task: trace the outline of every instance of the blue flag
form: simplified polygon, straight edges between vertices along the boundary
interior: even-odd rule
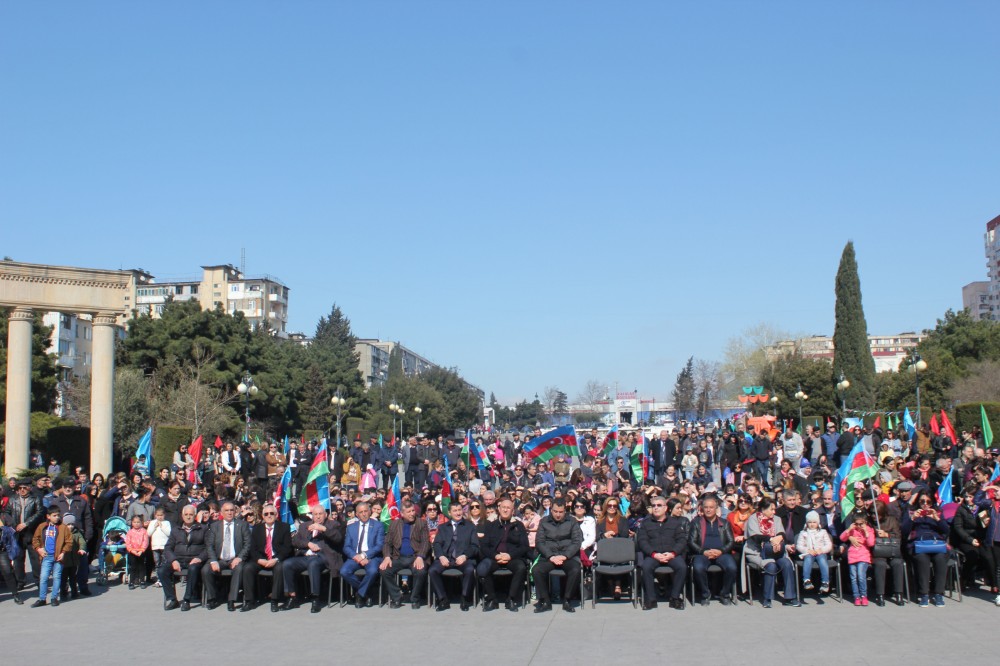
[[[292,525],[294,519],[292,513],[291,507],[292,501],[292,468],[286,467],[285,471],[280,479],[274,495],[274,503],[279,513],[279,517],[281,521],[287,524]]]
[[[1000,475],[1000,462],[996,462],[994,468],[993,472],[990,479],[990,483],[996,480]]]
[[[147,468],[149,470],[154,470],[155,467],[152,455],[152,429],[150,426],[139,440],[136,451],[136,460],[138,460],[140,456],[145,456]]]
[[[290,448],[289,438],[287,433],[284,438],[284,443],[283,454],[286,459],[286,465],[287,463],[287,459],[289,454]]]
[[[914,439],[916,431],[915,424],[909,411],[908,408],[905,408],[904,415],[903,423],[909,439],[911,442]]]
[[[941,482],[938,488],[937,497],[940,506],[954,502],[953,489],[954,468],[952,468],[947,475]]]

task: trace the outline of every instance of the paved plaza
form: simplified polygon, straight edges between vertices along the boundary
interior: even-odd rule
[[[323,663],[468,665],[473,664],[736,664],[935,664],[953,662],[975,663],[995,657],[992,640],[1000,612],[984,595],[958,603],[948,600],[945,608],[919,608],[915,605],[859,608],[830,600],[822,604],[811,598],[802,609],[753,605],[696,607],[679,612],[662,605],[655,611],[643,612],[624,602],[599,604],[569,615],[558,609],[543,615],[501,609],[485,615],[479,607],[463,614],[456,605],[448,611],[375,608],[333,607],[314,615],[306,608],[274,614],[265,606],[248,613],[229,613],[224,609],[162,612],[162,591],[154,588],[130,591],[113,583],[109,591],[94,585],[95,597],[37,609],[14,605],[4,591],[0,596],[5,659],[30,658],[37,664],[84,663],[97,657],[102,664],[144,664],[145,655],[158,655],[164,663],[255,664]]]

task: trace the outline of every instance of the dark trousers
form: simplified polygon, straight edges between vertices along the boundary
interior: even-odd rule
[[[127,566],[130,584],[140,584],[145,582],[146,578],[146,570],[145,553],[137,556],[130,552],[127,555]]]
[[[220,560],[218,563],[221,571],[218,574],[211,570],[210,565],[205,567],[202,572],[203,582],[206,592],[208,600],[213,601],[218,600],[217,590],[218,578],[223,578],[223,572],[230,570],[232,572],[229,583],[228,602],[233,602],[237,601],[242,580],[242,570],[245,564],[243,561],[236,567],[231,569],[229,561]]]
[[[722,585],[720,589],[720,596],[727,596],[731,594],[736,579],[738,567],[735,559],[731,554],[723,553],[717,558],[712,560],[701,554],[695,555],[692,561],[693,576],[700,598],[708,599],[711,595],[708,577],[708,567],[714,563],[722,569]]]
[[[768,602],[775,598],[776,577],[780,571],[784,586],[784,600],[788,601],[796,598],[796,581],[794,565],[788,557],[781,557],[766,563],[763,569],[763,599]]]
[[[392,560],[392,565],[381,572],[382,585],[387,591],[390,600],[400,602],[402,595],[402,591],[396,581],[397,574],[404,569],[410,569],[412,573],[411,601],[421,601],[429,569],[426,565],[419,571],[412,568],[416,556],[401,556]]]
[[[296,578],[304,571],[308,572],[310,584],[310,594],[315,598],[319,598],[321,594],[321,585],[322,573],[327,567],[325,559],[320,556],[303,556],[291,557],[282,564],[282,571],[284,590],[289,594],[296,592]]]
[[[279,561],[270,569],[264,568],[255,561],[246,563],[242,572],[244,597],[247,602],[254,602],[263,595],[257,595],[257,585],[260,571],[272,571],[270,597],[274,602],[282,599],[284,590],[283,569],[283,562]]]
[[[75,579],[80,591],[89,592],[88,582],[90,571],[90,550],[86,553],[78,556],[78,564],[74,573],[76,578]]]
[[[17,583],[22,586],[25,582],[25,558],[27,557],[33,575],[36,581],[39,579],[40,571],[40,558],[37,552],[31,545],[30,540],[26,544],[22,544],[21,553],[13,560],[14,568],[14,573]]]
[[[447,600],[447,597],[443,582],[442,573],[448,569],[459,569],[462,573],[462,584],[461,588],[463,599],[470,599],[472,595],[472,587],[475,579],[476,567],[476,561],[471,559],[466,559],[462,565],[456,565],[452,559],[449,566],[444,566],[436,557],[429,569],[430,582],[433,590],[439,601]]]
[[[158,571],[158,580],[161,582],[164,595],[166,601],[177,601],[175,586],[174,570],[164,559]],[[187,570],[187,579],[184,596],[184,600],[190,602],[196,600],[195,593],[201,574],[202,567],[206,565],[203,561],[201,563],[188,565]]]
[[[947,574],[948,558],[948,553],[938,553],[932,554],[922,553],[913,555],[913,560],[916,571],[918,592],[920,596],[927,596],[931,587],[931,565],[934,569],[933,582],[933,589],[929,592],[935,595],[940,595],[944,593]]]
[[[527,566],[523,559],[513,558],[505,564],[500,564],[494,559],[482,560],[477,567],[476,572],[483,585],[486,600],[496,600],[496,595],[493,574],[497,569],[504,568],[508,569],[512,572],[508,597],[519,602],[527,574]]]
[[[655,569],[662,566],[672,569],[669,595],[670,599],[677,599],[682,598],[684,585],[686,580],[687,566],[683,557],[676,557],[664,564],[651,557],[644,557],[641,564],[644,599],[648,602],[656,600]]]
[[[578,556],[565,560],[561,566],[557,566],[547,559],[540,559],[532,569],[532,574],[535,584],[538,601],[542,603],[551,603],[549,588],[549,574],[556,569],[561,569],[566,575],[566,585],[562,595],[564,602],[568,602],[575,593],[579,590],[582,566]]]
[[[398,472],[398,466],[394,465],[389,472],[385,469],[381,470],[381,475],[383,484],[383,488],[388,489],[391,487]]]
[[[961,580],[964,585],[972,585],[975,580],[976,571],[980,564],[983,564],[985,569],[991,568],[988,563],[992,564],[991,560],[984,555],[987,548],[973,546],[972,544],[962,544],[956,547],[962,554],[964,558],[961,574]],[[987,580],[991,579],[992,573],[986,575]]]
[[[7,552],[4,551],[0,553],[0,573],[9,591],[13,594],[17,594],[17,581],[14,573],[13,564]]]
[[[873,557],[873,563],[872,563],[875,592],[875,596],[884,596],[886,584],[886,574],[888,569],[892,569],[893,585],[893,593],[900,595],[904,594],[905,587],[904,583],[905,569],[904,561],[901,557],[891,558],[885,558]]]

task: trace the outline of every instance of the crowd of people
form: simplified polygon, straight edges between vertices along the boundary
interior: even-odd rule
[[[571,613],[582,595],[641,598],[642,609],[655,609],[661,597],[677,610],[686,608],[685,583],[691,577],[694,603],[730,605],[740,597],[758,595],[765,609],[778,600],[789,606],[801,606],[805,596],[833,594],[837,575],[848,581],[855,606],[905,604],[908,572],[912,572],[918,606],[942,606],[950,570],[964,588],[988,589],[1000,606],[1000,449],[984,449],[980,432],[966,432],[956,441],[921,430],[908,439],[893,431],[856,427],[757,432],[738,422],[662,431],[649,442],[645,464],[633,465],[642,435],[626,431],[616,442],[591,431],[580,438],[578,451],[543,461],[531,458],[519,436],[482,436],[477,443],[488,463],[471,466],[454,438],[411,437],[400,445],[360,440],[330,451],[329,504],[315,503],[291,520],[280,520],[287,506],[275,492],[286,469],[291,468],[293,507],[304,490],[317,444],[300,442],[286,452],[281,444],[226,445],[194,462],[184,446],[155,474],[139,459],[130,474],[88,475],[81,467],[64,474],[56,464],[33,478],[10,478],[3,491],[0,572],[16,603],[24,604],[32,572],[36,608],[90,595],[94,572],[103,583],[120,561],[128,587],[162,587],[165,609],[186,611],[205,598],[205,606],[249,613],[264,604],[277,613],[308,605],[314,614],[324,609],[337,579],[358,608],[386,601],[391,608],[419,608],[430,600],[440,612],[451,607],[447,579],[458,578],[454,596],[464,612],[473,607],[480,591],[483,611],[518,610],[532,597],[536,614],[550,611],[555,602]],[[836,471],[860,442],[879,465],[873,476],[853,483],[850,505],[833,486]],[[624,540],[634,548],[634,570],[592,580],[606,539]]]

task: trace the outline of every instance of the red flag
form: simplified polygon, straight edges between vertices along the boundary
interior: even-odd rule
[[[957,445],[957,437],[954,429],[944,409],[941,409],[941,422],[945,433],[952,441],[953,445]]]
[[[940,427],[937,420],[936,415],[932,415],[930,422],[930,428],[935,436],[940,436]]]
[[[879,428],[880,428],[880,416],[881,415],[877,416],[872,427],[874,428],[872,429]]]
[[[188,451],[193,460],[196,468],[188,471],[188,481],[193,484],[196,480],[195,476],[197,467],[202,455],[203,443],[202,436],[198,436],[194,442],[189,447]]]
[[[222,441],[220,436],[217,436],[215,441],[214,446],[217,449],[222,449],[224,446],[223,441]]]

